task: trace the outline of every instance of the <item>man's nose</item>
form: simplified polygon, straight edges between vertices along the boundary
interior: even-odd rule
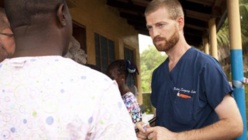
[[[155,37],[159,35],[160,34],[158,29],[156,28],[152,28],[149,33],[150,33],[151,38],[152,37]]]

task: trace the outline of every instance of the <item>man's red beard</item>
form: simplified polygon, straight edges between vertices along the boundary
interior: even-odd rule
[[[179,40],[179,32],[175,31],[173,35],[168,39],[158,36],[153,39],[153,42],[159,52],[160,51],[166,52],[170,50],[176,45]],[[156,44],[157,41],[164,41],[164,43],[157,45]]]

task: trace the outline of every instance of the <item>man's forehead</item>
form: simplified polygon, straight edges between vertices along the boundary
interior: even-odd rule
[[[146,14],[146,18],[169,18],[169,14],[168,10],[164,7],[160,7],[159,9],[152,11]]]
[[[154,24],[162,22],[166,22],[167,20],[171,20],[171,19],[167,11],[163,8],[161,9],[159,9],[155,11],[148,14],[147,13],[146,20],[147,25]]]

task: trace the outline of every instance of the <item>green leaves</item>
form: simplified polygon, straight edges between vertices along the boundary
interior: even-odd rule
[[[141,54],[140,60],[141,66],[141,80],[142,92],[151,92],[151,82],[152,74],[153,70],[163,62],[167,57],[167,55],[161,53],[156,50],[155,46],[149,46],[148,49],[144,50]]]
[[[240,18],[242,38],[242,42],[243,46],[247,47],[248,43],[248,0],[240,0]],[[219,46],[229,46],[229,33],[228,20],[226,19],[221,28],[218,32],[217,35],[217,41]]]

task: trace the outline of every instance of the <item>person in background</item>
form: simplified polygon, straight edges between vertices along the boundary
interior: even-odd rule
[[[131,92],[135,95],[136,99],[138,99],[139,93],[137,87],[133,84],[132,83],[129,87]]]
[[[156,109],[156,126],[154,127],[145,126],[146,130],[142,127],[143,123],[139,123],[136,127],[140,130],[137,134],[139,140],[144,140],[146,139],[153,140],[220,140],[233,139],[238,137],[242,134],[243,128],[242,118],[236,103],[232,95],[233,91],[229,84],[226,76],[217,60],[210,56],[196,49],[188,44],[185,39],[183,31],[184,27],[184,15],[182,7],[178,0],[153,0],[148,5],[145,11],[146,25],[150,35],[157,50],[165,53],[169,56],[163,63],[154,70],[152,77],[152,84],[151,103]]]
[[[142,114],[136,98],[132,92],[131,91],[127,84],[127,79],[128,75],[134,75],[138,74],[138,70],[136,66],[131,62],[128,60],[116,60],[109,64],[109,65],[106,72],[109,77],[117,82],[122,98],[131,117],[134,124],[141,121],[142,117]]]
[[[1,63],[4,59],[8,58],[13,55],[13,54],[15,50],[15,43],[12,31],[10,27],[9,22],[6,16],[5,11],[3,8],[0,8],[0,61]]]
[[[78,40],[76,40],[72,35],[69,45],[68,50],[64,57],[66,58],[70,58],[75,61],[79,63],[80,64],[84,64],[82,65],[86,64],[87,60],[87,55],[83,49],[81,49],[81,46]]]
[[[30,139],[39,140],[77,140],[136,140],[137,138],[127,110],[120,96],[117,84],[104,74],[91,69],[76,62],[68,58],[61,57],[68,51],[68,45],[72,35],[72,19],[67,5],[66,0],[41,0],[37,1],[23,0],[6,0],[4,3],[7,16],[10,22],[11,28],[14,34],[16,45],[16,50],[12,58],[4,60],[0,65],[0,121],[0,139],[7,139],[26,140]]]

